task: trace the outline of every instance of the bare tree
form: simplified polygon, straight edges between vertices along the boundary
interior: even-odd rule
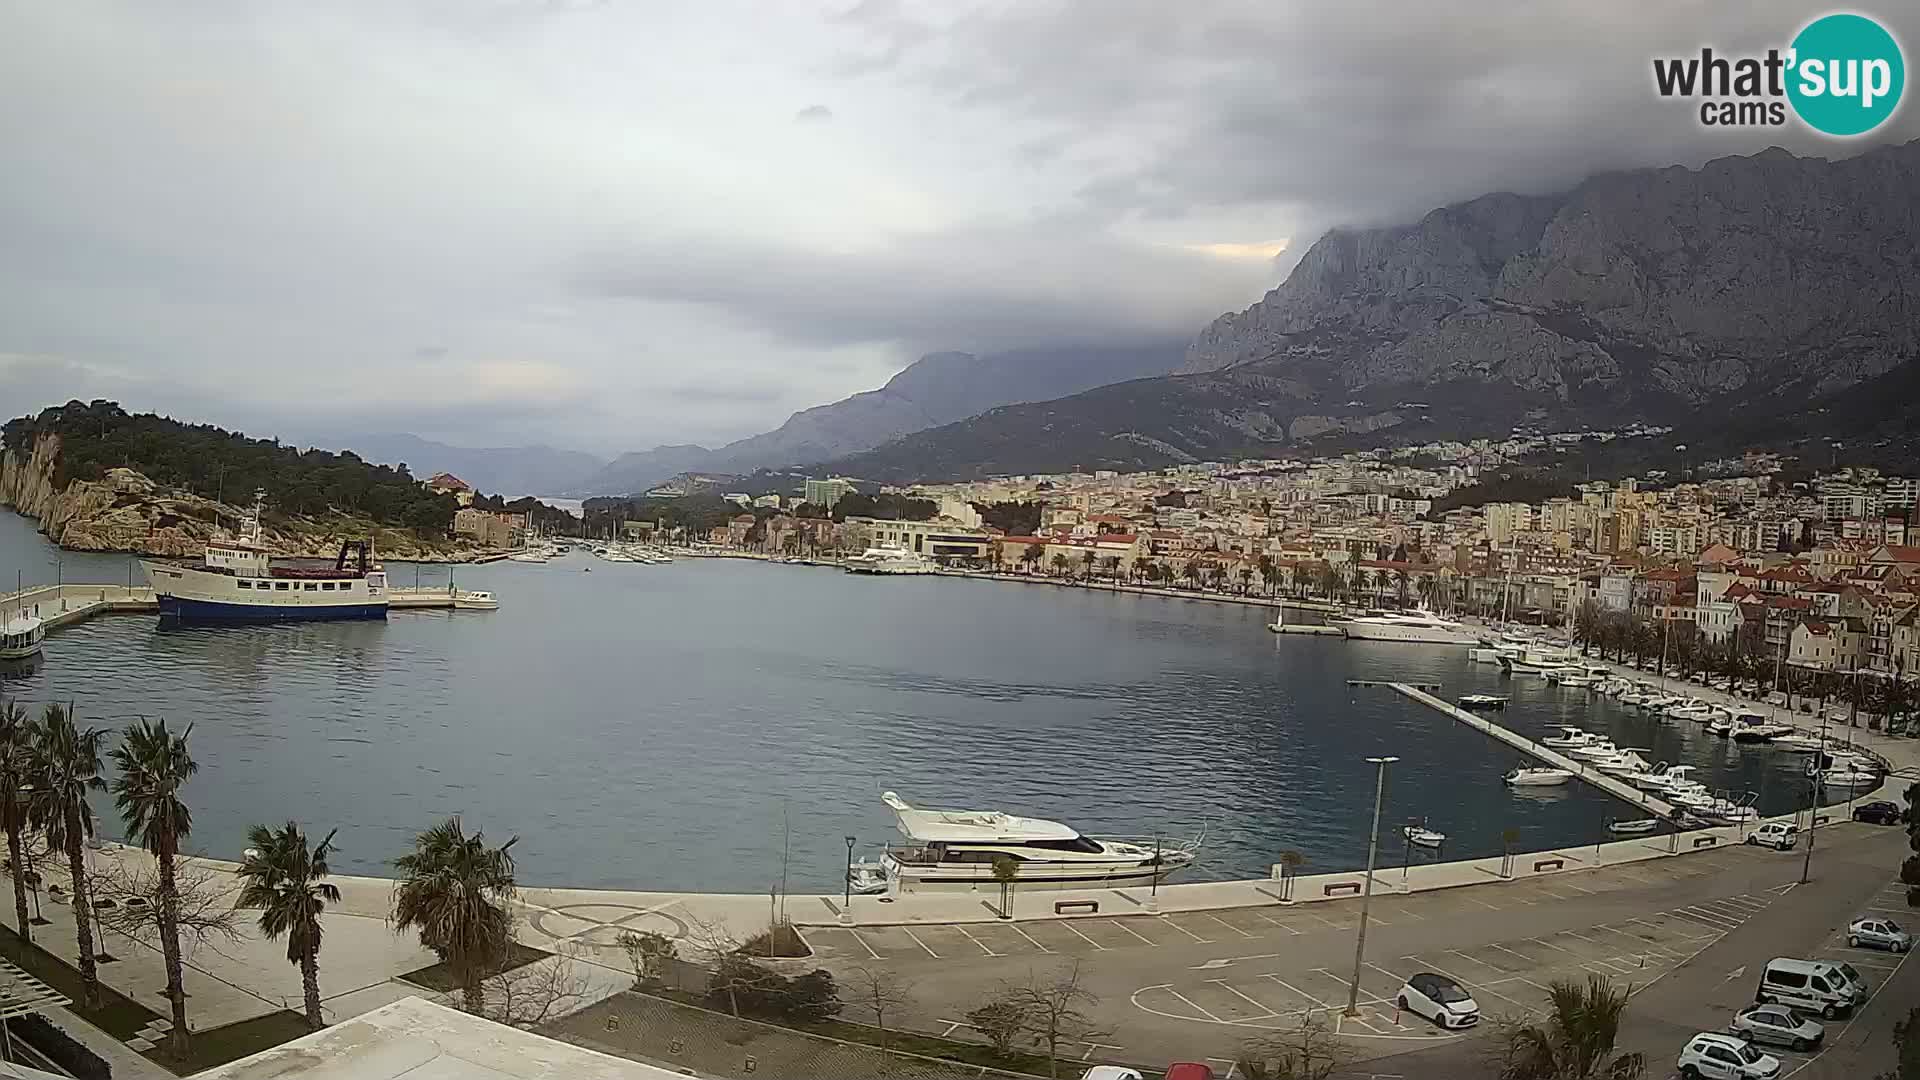
[[[1000,992],[966,1013],[967,1020],[974,1030],[987,1040],[996,1052],[1004,1057],[1011,1054],[1015,1043],[1027,1029],[1027,1018],[1024,1008],[1009,998],[1007,989],[1003,988]]]
[[[623,930],[615,940],[626,954],[634,973],[636,986],[660,981],[664,974],[666,964],[675,958],[676,948],[673,940],[662,934],[651,931]]]
[[[1096,1029],[1083,1007],[1097,1004],[1100,997],[1082,985],[1081,963],[1076,960],[1049,979],[1030,973],[1027,983],[1007,986],[1006,999],[1021,1010],[1026,1028],[1037,1045],[1044,1047],[1048,1056],[1050,1077],[1058,1077],[1058,1047],[1062,1041],[1084,1041],[1108,1033]]]
[[[494,976],[482,982],[484,1004],[480,1015],[496,1022],[525,1029],[531,1029],[574,1012],[585,1005],[592,988],[591,979],[570,947],[557,954]]]
[[[743,955],[742,942],[721,924],[688,917],[688,937],[691,947],[708,970],[709,994],[725,995],[729,1009],[734,1016],[740,1016],[740,996],[784,990],[787,980],[778,973],[755,963]]]
[[[1325,1080],[1354,1059],[1351,1048],[1339,1041],[1327,1024],[1323,1014],[1315,1012],[1305,1015],[1297,1026],[1254,1038],[1243,1044],[1237,1063],[1239,1072],[1250,1080]]]
[[[862,965],[855,967],[847,981],[848,1003],[857,1009],[872,1014],[876,1027],[879,1031],[883,1050],[889,1046],[886,1016],[908,1007],[912,1001],[912,983],[893,970]]]
[[[113,931],[157,949],[162,941],[160,904],[164,887],[158,865],[129,853],[126,858],[102,859],[89,877],[97,922],[103,931]],[[225,957],[220,946],[238,944],[240,915],[234,905],[237,889],[233,877],[193,858],[183,858],[176,866],[174,889],[179,938],[186,953],[202,945]]]

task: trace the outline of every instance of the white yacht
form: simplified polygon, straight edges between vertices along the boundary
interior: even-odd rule
[[[1545,767],[1518,767],[1506,774],[1504,778],[1505,782],[1512,786],[1555,786],[1567,784],[1573,778],[1573,773],[1567,770]]]
[[[998,857],[1017,861],[1017,887],[1068,889],[1145,885],[1183,869],[1196,859],[1200,841],[1103,840],[1085,836],[1063,823],[986,811],[915,808],[890,790],[881,799],[893,811],[907,844],[890,846],[881,863],[899,890],[997,887],[992,866]]]
[[[1559,749],[1569,749],[1591,745],[1599,737],[1580,728],[1563,726],[1559,728],[1560,735],[1547,737],[1540,740],[1543,746]]]
[[[1773,739],[1771,745],[1777,748],[1797,753],[1809,753],[1821,750],[1825,744],[1819,736],[1801,733],[1796,730],[1793,734],[1778,736]]]
[[[45,634],[44,622],[40,619],[22,612],[17,612],[0,627],[0,660],[13,660],[31,657],[41,651]]]
[[[1590,762],[1594,762],[1611,757],[1619,750],[1608,737],[1597,737],[1585,745],[1572,748],[1566,751],[1568,756]]]
[[[936,568],[931,560],[902,548],[882,546],[869,548],[860,555],[845,559],[845,570],[850,573],[878,575],[921,575],[934,573]]]
[[[1482,635],[1472,627],[1423,611],[1394,612],[1388,611],[1371,611],[1363,614],[1339,621],[1338,625],[1349,640],[1359,640],[1430,644],[1477,645],[1482,644]]]

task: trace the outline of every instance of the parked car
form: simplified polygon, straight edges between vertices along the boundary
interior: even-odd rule
[[[1858,918],[1849,924],[1847,938],[1849,946],[1856,948],[1867,947],[1885,948],[1897,953],[1904,953],[1912,947],[1912,935],[1890,919],[1876,916]]]
[[[1124,1067],[1109,1065],[1097,1065],[1087,1070],[1080,1080],[1144,1080],[1143,1074],[1137,1070]]]
[[[1439,974],[1424,972],[1412,976],[1397,994],[1396,1000],[1400,1009],[1431,1020],[1442,1028],[1455,1029],[1470,1027],[1480,1022],[1480,1010],[1473,998],[1457,981]]]
[[[1792,822],[1770,822],[1762,825],[1747,836],[1746,843],[1750,845],[1768,846],[1781,851],[1793,850],[1797,845],[1799,829]]]
[[[1730,1026],[1732,1034],[1753,1041],[1786,1046],[1796,1051],[1804,1052],[1819,1044],[1824,1036],[1824,1028],[1820,1023],[1784,1005],[1754,1005],[1738,1012]]]
[[[1164,1080],[1214,1080],[1215,1074],[1210,1065],[1199,1063],[1174,1063],[1169,1066],[1164,1075]]]
[[[1856,821],[1867,822],[1883,825],[1897,825],[1903,821],[1903,812],[1897,804],[1884,800],[1875,800],[1857,805],[1852,814],[1852,819]]]
[[[1689,1080],[1769,1080],[1779,1074],[1780,1063],[1777,1058],[1760,1052],[1744,1040],[1735,1036],[1717,1033],[1700,1033],[1690,1039],[1680,1055],[1678,1065],[1681,1075]]]
[[[1818,1013],[1829,1021],[1844,1012],[1850,1012],[1866,999],[1867,991],[1864,981],[1850,964],[1776,957],[1767,963],[1755,998],[1758,1004],[1783,1004]]]

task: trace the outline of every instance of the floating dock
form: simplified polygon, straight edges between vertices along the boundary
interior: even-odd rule
[[[1619,779],[1589,767],[1586,763],[1535,742],[1485,718],[1451,704],[1411,684],[1395,682],[1386,684],[1400,694],[1443,713],[1549,765],[1572,773],[1578,778],[1620,799],[1670,821],[1675,808]]]
[[[0,595],[0,612],[19,610],[42,619],[47,630],[51,632],[105,613],[156,613],[160,608],[152,587],[103,584],[68,583],[33,587]],[[389,609],[394,610],[451,609],[464,607],[475,595],[467,591],[443,587],[417,589],[389,588]]]
[[[1291,634],[1319,636],[1345,637],[1344,631],[1336,626],[1317,624],[1282,624],[1277,623],[1268,625],[1269,630],[1278,634]]]

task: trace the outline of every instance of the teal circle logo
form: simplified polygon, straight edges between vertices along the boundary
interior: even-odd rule
[[[1899,105],[1904,88],[1904,60],[1898,44],[1887,30],[1870,18],[1850,13],[1824,15],[1804,27],[1791,43],[1793,59],[1786,92],[1795,111],[1806,124],[1827,135],[1854,136],[1871,131],[1890,118]]]

